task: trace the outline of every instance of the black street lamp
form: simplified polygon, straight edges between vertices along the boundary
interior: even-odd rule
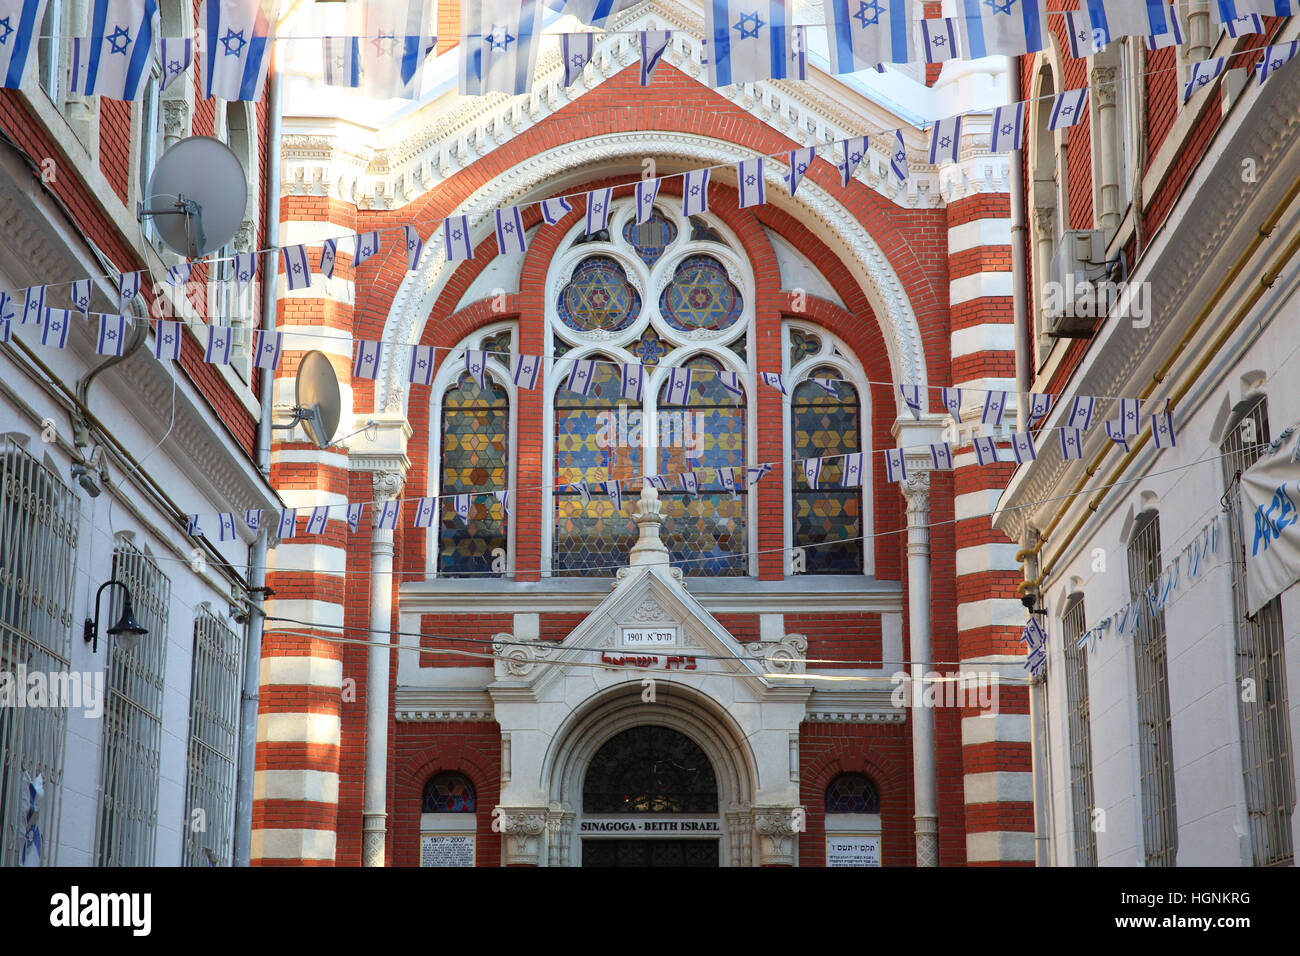
[[[92,652],[97,652],[97,642],[99,626],[99,609],[100,597],[105,589],[115,585],[122,588],[124,595],[124,603],[121,616],[117,623],[107,629],[108,634],[118,639],[119,645],[123,651],[130,651],[148,631],[136,619],[133,613],[130,590],[123,582],[112,580],[100,586],[95,595],[94,607],[95,615],[93,620],[89,617],[85,620],[83,634],[85,642],[92,644]]]

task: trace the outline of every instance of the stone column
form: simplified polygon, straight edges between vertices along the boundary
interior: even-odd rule
[[[367,867],[385,866],[387,733],[389,712],[388,686],[389,682],[393,577],[394,530],[380,528],[372,519],[370,586],[370,641],[375,642],[368,648],[366,698],[365,769],[363,795],[363,865]],[[378,513],[381,505],[401,492],[404,479],[399,471],[376,471],[372,473],[373,503],[372,516]]]
[[[1094,134],[1101,146],[1100,177],[1100,213],[1098,220],[1108,239],[1113,236],[1120,224],[1120,174],[1118,156],[1119,136],[1124,135],[1115,118],[1116,102],[1116,69],[1112,67],[1099,67],[1093,69],[1091,76],[1092,93],[1097,109],[1097,127]]]
[[[933,707],[925,706],[923,692],[925,675],[932,670],[930,562],[929,522],[930,518],[930,483],[928,471],[913,472],[901,487],[907,499],[907,543],[911,688],[911,710],[914,786],[914,806],[916,861],[918,867],[938,866],[938,827],[935,717]]]

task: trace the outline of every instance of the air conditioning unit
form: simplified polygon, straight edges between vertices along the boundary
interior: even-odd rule
[[[1040,289],[1040,307],[1044,334],[1055,337],[1088,337],[1093,333],[1100,319],[1107,315],[1120,287],[1107,279],[1107,268],[1105,264],[1105,239],[1102,230],[1069,230],[1064,233],[1060,245],[1047,270],[1046,280]]]

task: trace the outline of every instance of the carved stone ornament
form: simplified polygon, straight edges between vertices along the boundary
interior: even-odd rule
[[[513,635],[508,633],[493,634],[493,645],[495,676],[497,680],[514,680],[525,679],[533,673],[538,661],[548,658],[555,649],[556,645],[536,643],[510,643],[513,639]]]
[[[796,861],[796,836],[795,821],[803,815],[796,814],[797,807],[763,807],[753,809],[754,829],[759,838],[760,865],[765,866],[779,865],[794,866]]]
[[[404,477],[401,472],[388,470],[372,472],[372,478],[373,498],[376,503],[380,503],[388,499],[393,498],[400,494],[404,484]]]
[[[928,471],[909,473],[908,477],[902,483],[902,491],[907,499],[907,513],[928,513],[930,509],[930,477]]]
[[[498,807],[494,810],[494,824],[502,834],[503,866],[522,865],[536,866],[540,863],[549,810],[545,807]]]
[[[774,673],[789,674],[806,673],[807,641],[806,636],[799,634],[789,634],[781,641],[766,641],[748,642],[743,645],[747,654],[752,657],[765,660],[769,669]]]

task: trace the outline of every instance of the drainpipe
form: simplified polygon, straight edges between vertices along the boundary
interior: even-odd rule
[[[260,666],[264,619],[263,603],[265,594],[268,529],[262,528],[250,550],[250,610],[247,635],[243,693],[241,701],[238,774],[237,780],[234,866],[249,866],[251,857],[251,820],[254,795],[255,752],[259,702]],[[282,83],[273,57],[268,78],[268,165],[264,185],[268,248],[277,248],[279,239]],[[256,449],[256,464],[263,477],[269,481],[274,374],[263,368],[260,380],[260,400],[261,410]],[[272,267],[263,270],[263,329],[273,332],[276,322],[278,281]]]
[[[1011,255],[1013,279],[1013,323],[1016,347],[1015,364],[1017,398],[1017,432],[1026,431],[1027,410],[1026,405],[1031,387],[1032,364],[1030,359],[1036,349],[1027,312],[1027,275],[1024,249],[1026,229],[1022,151],[1017,149],[1010,154],[1010,183]],[[1008,72],[1009,102],[1020,101],[1020,56],[1010,58],[1011,66]]]

